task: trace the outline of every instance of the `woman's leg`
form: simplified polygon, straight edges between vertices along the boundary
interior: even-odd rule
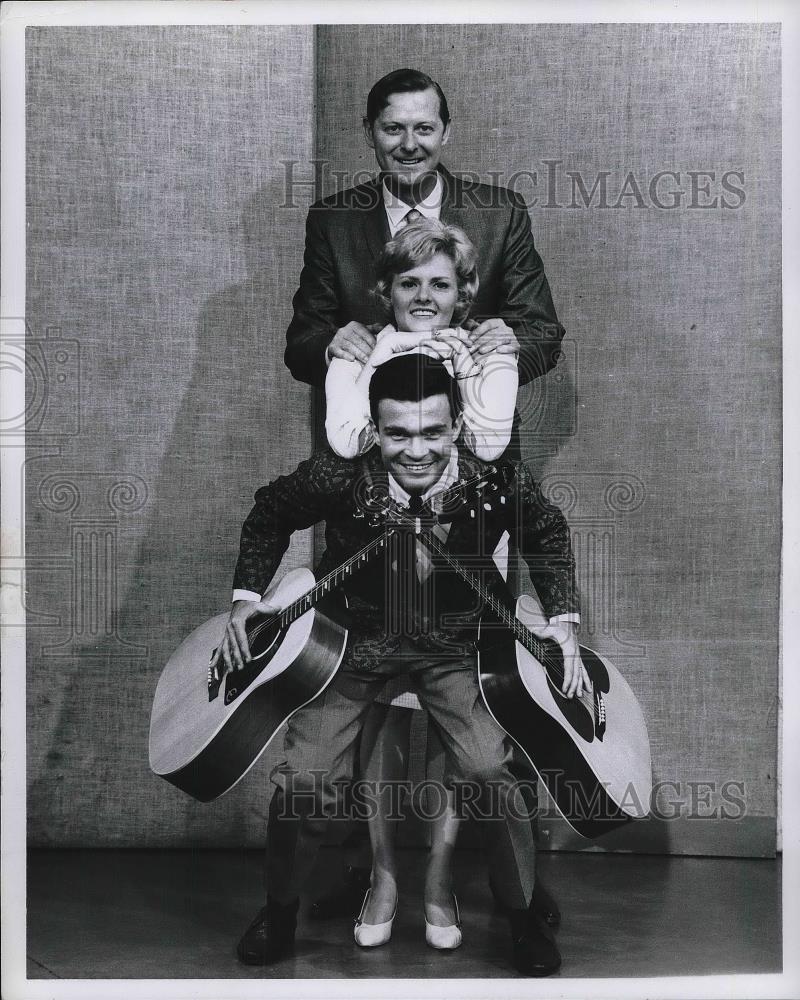
[[[362,918],[365,924],[378,924],[391,920],[397,901],[397,869],[395,849],[396,821],[388,818],[398,805],[399,782],[406,781],[408,769],[410,733],[413,710],[376,702],[370,709],[361,736],[361,772],[365,782],[375,782],[378,793],[376,814],[370,817],[368,823],[373,856],[370,900]]]
[[[457,920],[453,902],[453,854],[460,824],[455,810],[453,791],[445,789],[445,752],[434,723],[429,718],[426,757],[426,777],[429,782],[435,782],[440,792],[436,797],[438,801],[434,802],[429,798],[426,807],[429,815],[434,817],[431,821],[431,845],[426,872],[424,903],[427,923],[443,927],[453,925]]]

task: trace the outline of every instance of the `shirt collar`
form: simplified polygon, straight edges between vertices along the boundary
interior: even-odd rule
[[[440,479],[421,495],[423,502],[448,489],[458,480],[458,451],[454,444],[449,462]],[[410,500],[410,494],[388,472],[388,480],[390,497],[403,507],[407,507]]]
[[[441,205],[444,197],[444,187],[441,176],[437,171],[436,182],[434,187],[427,197],[416,205],[412,207],[395,196],[388,188],[385,181],[381,185],[384,204],[392,237],[402,228],[403,221],[408,212],[413,208],[420,212],[424,217],[438,220],[440,216]]]

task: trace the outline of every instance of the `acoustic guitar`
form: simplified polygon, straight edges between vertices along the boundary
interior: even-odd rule
[[[318,583],[309,569],[292,570],[265,593],[264,600],[281,610],[275,615],[254,615],[245,625],[252,657],[243,670],[226,672],[220,677],[209,666],[223,637],[229,617],[228,611],[205,622],[188,636],[169,659],[158,681],[151,717],[149,744],[150,766],[153,772],[200,801],[211,801],[233,787],[255,763],[288,718],[319,695],[332,680],[344,654],[348,633],[340,618],[347,599],[335,587],[384,549],[392,532],[385,531]]]
[[[652,790],[651,757],[646,722],[635,695],[616,667],[606,658],[583,644],[579,646],[582,662],[591,681],[591,688],[570,699],[563,694],[564,662],[561,647],[552,639],[539,639],[528,627],[541,621],[524,595],[515,600],[502,582],[491,583],[459,563],[433,533],[430,526],[435,517],[428,503],[416,518],[390,501],[385,510],[388,522],[414,532],[432,554],[434,566],[449,566],[481,600],[483,609],[478,637],[478,665],[480,690],[490,714],[524,753],[563,817],[577,833],[594,838],[649,813]],[[491,511],[493,503],[505,503],[510,484],[491,471],[462,488],[464,507],[471,507],[470,516],[481,516],[482,510]]]
[[[245,625],[252,658],[243,670],[218,674],[209,667],[225,632],[229,611],[216,616],[196,628],[173,653],[163,670],[156,689],[150,722],[149,757],[152,771],[199,801],[212,801],[233,787],[250,769],[292,714],[317,697],[332,680],[344,655],[348,633],[342,615],[347,599],[337,588],[345,579],[383,551],[398,529],[388,523],[392,502],[370,489],[367,500],[361,500],[354,515],[380,531],[370,543],[318,582],[309,569],[294,569],[268,590],[263,599],[280,610],[276,615],[254,615]],[[475,483],[464,481],[438,497],[441,517],[454,516],[465,503]]]
[[[611,662],[582,644],[579,651],[593,686],[579,698],[567,699],[560,692],[564,666],[560,646],[550,639],[538,639],[524,623],[531,620],[523,604],[498,586],[492,587],[456,561],[430,530],[435,523],[446,523],[480,500],[473,512],[483,509],[487,492],[502,503],[505,475],[492,468],[488,472],[457,484],[413,517],[386,496],[370,492],[363,515],[385,529],[373,541],[317,583],[309,570],[293,570],[265,594],[265,600],[282,609],[275,615],[254,616],[246,625],[252,657],[245,670],[218,676],[209,667],[230,615],[223,613],[200,626],[175,651],[163,671],[156,690],[150,728],[150,764],[154,772],[200,801],[210,801],[231,788],[246,774],[290,715],[319,695],[332,680],[344,654],[348,631],[338,619],[345,597],[334,589],[348,576],[384,549],[396,531],[413,531],[428,548],[437,564],[451,567],[481,599],[484,608],[479,635],[479,679],[482,696],[491,715],[523,751],[566,821],[581,835],[592,837],[648,813],[651,792],[650,753],[645,721],[634,694]]]

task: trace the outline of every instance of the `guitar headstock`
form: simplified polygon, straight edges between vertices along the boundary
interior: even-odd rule
[[[503,463],[499,466],[492,465],[480,473],[458,482],[446,491],[435,496],[424,506],[423,511],[429,507],[439,523],[448,523],[462,515],[474,516],[479,507],[493,506],[495,502],[503,505],[511,494],[514,481],[514,467]]]
[[[357,517],[366,519],[371,527],[394,526],[415,528],[419,524],[425,527],[431,527],[436,524],[448,524],[461,515],[475,516],[479,507],[496,503],[503,505],[512,491],[514,480],[513,466],[504,464],[498,467],[493,465],[476,475],[459,481],[445,491],[435,495],[425,502],[417,514],[412,515],[407,508],[400,505],[392,498],[384,487],[370,484],[360,492]]]
[[[384,488],[371,484],[364,489],[361,493],[354,517],[358,519],[365,519],[371,527],[384,527],[402,524],[409,513],[395,501]]]

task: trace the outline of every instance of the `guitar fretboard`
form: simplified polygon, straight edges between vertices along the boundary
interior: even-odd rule
[[[328,574],[303,596],[285,608],[281,613],[281,626],[288,625],[311,609],[317,602],[373,558],[387,543],[388,538],[391,532],[386,531],[344,563]]]
[[[395,529],[387,524],[383,533],[340,566],[328,574],[304,595],[282,610],[279,616],[272,618],[257,629],[274,624],[278,619],[279,627],[283,628],[289,625],[311,609],[320,600],[367,562],[378,552],[385,547]],[[498,473],[493,465],[488,471],[465,479],[435,497],[436,504],[446,509],[449,504],[464,500],[468,492],[492,480]],[[396,505],[386,497],[378,501],[375,512],[380,511],[388,517]]]
[[[287,606],[277,615],[264,617],[250,632],[249,637],[252,641],[265,629],[272,627],[276,622],[280,630],[288,626],[314,607],[318,602],[357,570],[367,563],[380,551],[385,547],[393,530],[388,529],[323,578],[310,590]]]
[[[545,662],[550,655],[551,644],[538,638],[520,622],[508,601],[488,588],[481,577],[461,565],[442,545],[433,533],[423,529],[420,533],[420,538],[438,558],[440,558],[462,578],[505,627],[513,633],[515,639],[540,662]]]

